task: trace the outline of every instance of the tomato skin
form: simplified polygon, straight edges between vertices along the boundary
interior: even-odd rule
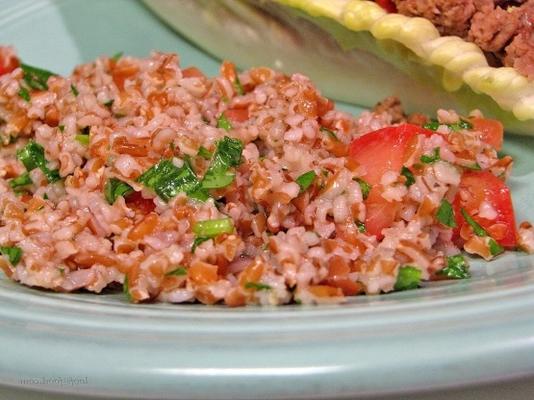
[[[477,172],[473,171],[464,173],[461,179],[458,192],[453,203],[457,227],[455,229],[455,237],[459,239],[459,233],[462,227],[467,224],[461,212],[462,207],[479,224],[502,246],[506,248],[514,248],[517,244],[517,233],[513,206],[509,189],[503,181],[487,171]],[[488,202],[495,210],[498,216],[493,220],[483,218],[477,215],[481,204],[483,201]],[[461,199],[460,192],[466,191],[470,194],[466,200]]]
[[[20,65],[18,58],[10,54],[9,51],[6,51],[5,48],[0,47],[0,76],[11,72],[15,69]]]
[[[491,119],[479,118],[474,118],[469,121],[472,123],[474,131],[478,131],[481,133],[480,137],[482,141],[492,146],[498,151],[502,150],[504,130],[503,124],[500,121]]]
[[[143,198],[141,192],[133,192],[125,197],[125,201],[128,207],[133,209],[145,215],[151,213],[156,207],[154,203],[153,199],[147,199]]]
[[[395,219],[400,204],[388,201],[382,197],[383,189],[379,182],[386,171],[400,172],[404,163],[414,153],[417,136],[421,134],[430,137],[434,132],[412,124],[403,124],[398,126],[388,127],[366,134],[353,140],[349,149],[349,155],[365,172],[361,177],[372,186],[369,196],[364,202],[366,206],[366,219],[365,224],[367,232],[382,239],[382,229],[390,227]]]
[[[366,209],[366,216],[365,225],[367,233],[374,235],[379,239],[383,238],[382,230],[391,226],[395,219],[399,206],[399,202],[390,202],[382,197],[382,186],[374,186],[370,192],[368,197],[365,201]]]
[[[394,4],[392,0],[376,0],[376,3],[382,7],[383,9],[389,13],[396,13],[397,11],[396,5]]]
[[[224,112],[224,114],[230,121],[237,122],[244,122],[248,120],[249,116],[248,109],[244,108],[235,108],[233,109],[229,109]]]
[[[349,156],[366,169],[365,175],[362,177],[372,185],[378,184],[383,174],[388,171],[400,172],[404,162],[409,158],[411,148],[418,134],[422,134],[428,137],[435,133],[434,132],[412,124],[403,124],[398,126],[388,127],[369,133],[354,139],[350,145],[349,152]]]

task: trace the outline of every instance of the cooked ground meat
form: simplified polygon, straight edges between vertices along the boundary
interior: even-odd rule
[[[534,0],[391,0],[395,5],[399,13],[409,16],[422,17],[428,19],[435,25],[442,35],[456,35],[475,43],[487,54],[490,65],[497,66],[503,65],[513,67],[530,79],[534,79]]]
[[[518,30],[519,24],[518,12],[513,11],[511,12],[499,7],[494,8],[492,7],[485,7],[481,10],[476,12],[471,20],[471,26],[469,30],[467,38],[479,46],[483,51],[495,53],[501,52]]]
[[[469,29],[469,22],[476,10],[474,4],[474,0],[393,0],[399,13],[409,16],[416,16],[428,19],[434,23],[442,35],[454,35],[464,37],[467,33]]]

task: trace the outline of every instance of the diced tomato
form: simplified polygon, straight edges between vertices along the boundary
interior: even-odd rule
[[[248,109],[244,108],[235,108],[233,109],[229,109],[224,112],[224,114],[230,121],[237,122],[243,122],[247,120],[248,120],[249,116]]]
[[[495,148],[497,151],[501,150],[503,143],[503,136],[504,130],[503,125],[500,121],[491,119],[479,118],[474,118],[469,121],[472,123],[474,131],[479,131],[481,134],[481,140]]]
[[[376,0],[376,3],[389,13],[396,13],[397,11],[396,5],[394,4],[392,0]]]
[[[349,156],[364,170],[363,179],[370,184],[372,188],[365,202],[367,212],[365,226],[368,233],[381,238],[383,229],[391,226],[395,218],[399,205],[394,202],[390,202],[382,197],[383,188],[380,184],[381,178],[385,172],[390,171],[400,173],[403,165],[412,154],[415,149],[418,133],[427,136],[431,136],[433,132],[415,125],[404,124],[394,127],[388,127],[364,135],[354,140],[350,145]]]
[[[141,192],[134,192],[126,196],[125,200],[128,207],[136,210],[142,214],[148,214],[155,209],[155,205],[153,199],[146,199],[142,197]]]
[[[516,246],[517,242],[517,237],[514,212],[510,191],[504,182],[489,172],[485,171],[481,172],[466,172],[462,177],[460,184],[458,193],[453,204],[457,226],[455,230],[455,236],[459,239],[459,234],[462,227],[467,224],[461,212],[462,208],[496,240],[502,246],[508,248],[512,248]],[[496,211],[496,219],[491,219],[483,218],[478,215],[482,202],[489,204]],[[468,195],[464,195],[467,191]]]
[[[399,207],[399,203],[395,202],[390,202],[382,197],[382,186],[374,186],[370,192],[368,197],[365,201],[366,209],[366,216],[365,225],[367,233],[371,235],[375,235],[380,239],[383,237],[382,230],[391,226],[395,219]]]
[[[182,74],[183,78],[204,78],[205,76],[198,68],[194,67],[189,67],[182,70]]]
[[[404,124],[398,126],[388,127],[366,134],[352,141],[349,152],[350,157],[357,161],[365,170],[365,174],[363,178],[372,185],[379,183],[382,176],[385,172],[390,171],[400,172],[404,162],[410,157],[414,149],[416,142],[416,135],[421,134],[428,136],[432,136],[433,132],[418,126],[410,124]]]
[[[0,76],[9,73],[15,69],[19,66],[19,61],[12,51],[9,47],[0,47]]]

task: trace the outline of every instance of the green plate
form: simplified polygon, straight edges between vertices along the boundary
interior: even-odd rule
[[[281,399],[348,398],[455,387],[534,375],[534,265],[532,257],[518,253],[511,253],[489,264],[479,262],[474,265],[474,277],[468,281],[433,284],[419,290],[376,297],[358,297],[340,306],[225,309],[221,307],[159,304],[129,305],[121,294],[58,294],[21,287],[0,276],[0,399],[75,399],[74,394],[90,398],[182,399]],[[119,51],[144,57],[153,49],[179,52],[183,65],[198,65],[212,75],[218,70],[218,63],[167,29],[140,3],[128,0],[0,1],[0,43],[14,44],[26,62],[67,74],[75,64],[92,60],[101,53],[113,54]],[[534,219],[534,139],[508,136],[504,150],[517,160],[511,182],[518,220]],[[491,399],[499,390],[485,391],[484,399]],[[533,388],[526,384],[524,390],[532,392]]]

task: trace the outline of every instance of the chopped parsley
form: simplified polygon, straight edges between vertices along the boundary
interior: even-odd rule
[[[187,274],[188,273],[186,268],[182,266],[180,266],[175,269],[165,274],[167,276],[186,276]]]
[[[440,124],[438,120],[436,119],[431,119],[430,121],[423,125],[423,128],[428,129],[433,131],[437,131],[439,128]]]
[[[122,57],[124,53],[121,51],[116,53],[111,57],[111,60],[115,61],[113,62],[116,62]]]
[[[482,237],[488,236],[487,233],[482,226],[475,221],[467,212],[463,207],[461,210],[462,214],[467,223],[472,227],[473,231],[477,236]]]
[[[14,189],[20,187],[28,185],[32,183],[32,181],[28,173],[27,172],[17,177],[12,179],[9,183],[10,187]]]
[[[207,170],[201,183],[202,189],[214,189],[226,187],[234,181],[235,174],[229,170],[233,167],[238,167],[241,163],[241,158],[243,147],[241,140],[231,138],[225,136],[223,139],[217,142],[217,147],[212,159],[211,163]]]
[[[456,227],[455,215],[451,203],[444,198],[441,202],[440,206],[437,211],[436,216],[437,220],[442,224],[449,227],[454,228]]]
[[[50,77],[58,74],[39,68],[35,67],[22,63],[21,66],[24,76],[24,80],[28,87],[32,89],[43,91],[48,90],[48,86],[47,82]]]
[[[337,141],[339,140],[335,132],[325,127],[320,127],[320,131],[326,134],[332,139]]]
[[[16,246],[3,246],[5,247],[0,247],[0,254],[6,257],[13,266],[17,265],[21,259],[22,255],[22,249]]]
[[[88,146],[90,142],[90,136],[87,134],[79,134],[75,136],[75,140],[79,142],[81,144],[85,146]]]
[[[109,178],[104,188],[104,193],[106,201],[111,205],[113,205],[118,197],[122,196],[126,196],[134,191],[132,187],[128,184],[116,178]]]
[[[296,182],[300,187],[300,191],[301,193],[306,191],[311,185],[313,183],[317,176],[315,172],[316,171],[311,170],[303,174],[296,178]]]
[[[196,222],[193,227],[193,231],[197,237],[208,238],[212,238],[225,233],[234,233],[234,226],[232,218],[223,218],[221,219],[208,220],[200,221]]]
[[[201,157],[206,160],[210,160],[213,155],[208,149],[203,146],[201,146],[198,151],[197,155]]]
[[[104,106],[110,109],[112,106],[114,102],[114,99],[111,99],[103,103]]]
[[[233,129],[233,127],[231,123],[226,116],[222,113],[217,120],[217,128],[221,128],[228,132],[229,131],[232,129]]]
[[[59,170],[51,170],[47,167],[47,163],[45,156],[44,148],[39,144],[34,141],[30,141],[26,146],[22,148],[17,151],[17,158],[23,163],[26,168],[28,172],[36,168],[40,169],[46,177],[49,182],[52,183],[57,181],[60,179]]]
[[[59,129],[61,133],[63,133],[65,129],[65,126],[63,125],[59,125],[58,128]]]
[[[265,290],[271,290],[272,288],[270,285],[261,283],[253,282],[247,282],[244,286],[245,289],[252,289],[260,291]]]
[[[244,95],[244,89],[240,81],[238,74],[236,74],[235,80],[233,83],[234,89],[235,89],[237,94],[241,96]]]
[[[128,276],[126,275],[123,282],[123,292],[126,296],[128,300],[128,301],[132,301],[132,297],[130,293],[129,288]]]
[[[394,288],[395,290],[399,291],[415,289],[419,286],[421,279],[421,270],[412,266],[407,265],[399,268],[396,282]]]
[[[191,253],[195,253],[197,247],[201,244],[206,241],[211,240],[211,238],[209,237],[196,237],[193,242],[191,249]]]
[[[207,199],[207,194],[201,191],[200,183],[188,161],[184,162],[183,166],[179,168],[175,166],[171,160],[165,159],[150,168],[136,180],[154,191],[161,199],[167,202],[181,192],[201,200]]]
[[[469,265],[462,254],[458,254],[456,255],[447,257],[447,264],[445,268],[438,272],[438,275],[444,276],[451,279],[465,279],[470,277],[471,275],[469,271]]]
[[[421,162],[425,163],[426,164],[430,164],[435,163],[435,162],[440,160],[440,149],[441,148],[437,147],[433,149],[433,151],[432,155],[425,155],[425,154],[420,157]]]
[[[463,207],[461,211],[462,214],[467,223],[471,226],[476,236],[483,237],[489,237],[488,244],[489,250],[492,256],[496,256],[504,252],[504,248],[501,246],[490,236],[488,234],[484,228],[474,220],[472,216],[471,217]]]
[[[70,85],[71,91],[76,98],[79,94],[79,92],[77,88],[74,84],[72,84]]]
[[[430,121],[426,123],[423,127],[430,130],[435,131],[439,129],[440,125],[444,125],[446,126],[451,130],[456,132],[464,129],[469,130],[473,129],[473,125],[469,122],[463,119],[460,119],[460,121],[452,124],[441,124],[438,120],[434,119],[431,119]]]
[[[482,169],[480,165],[476,162],[470,165],[464,166],[464,168],[476,171],[481,171]]]
[[[30,92],[29,92],[27,88],[23,87],[21,87],[18,93],[18,94],[21,98],[27,102],[30,102],[31,100]]]
[[[496,256],[504,252],[504,248],[497,243],[494,239],[490,237],[489,240],[488,244],[490,252],[492,256]]]
[[[369,183],[364,180],[360,178],[353,178],[353,180],[357,181],[360,187],[363,199],[365,200],[367,199],[372,188],[372,187]]]
[[[361,233],[365,233],[367,232],[366,227],[364,222],[359,221],[355,221],[355,223],[357,227],[359,232]]]
[[[415,178],[413,174],[410,169],[404,166],[403,166],[400,174],[406,178],[405,184],[408,188],[409,187],[415,183]]]
[[[469,130],[473,129],[473,125],[469,122],[465,120],[461,119],[460,120],[460,121],[456,123],[446,125],[453,131],[465,130]]]

